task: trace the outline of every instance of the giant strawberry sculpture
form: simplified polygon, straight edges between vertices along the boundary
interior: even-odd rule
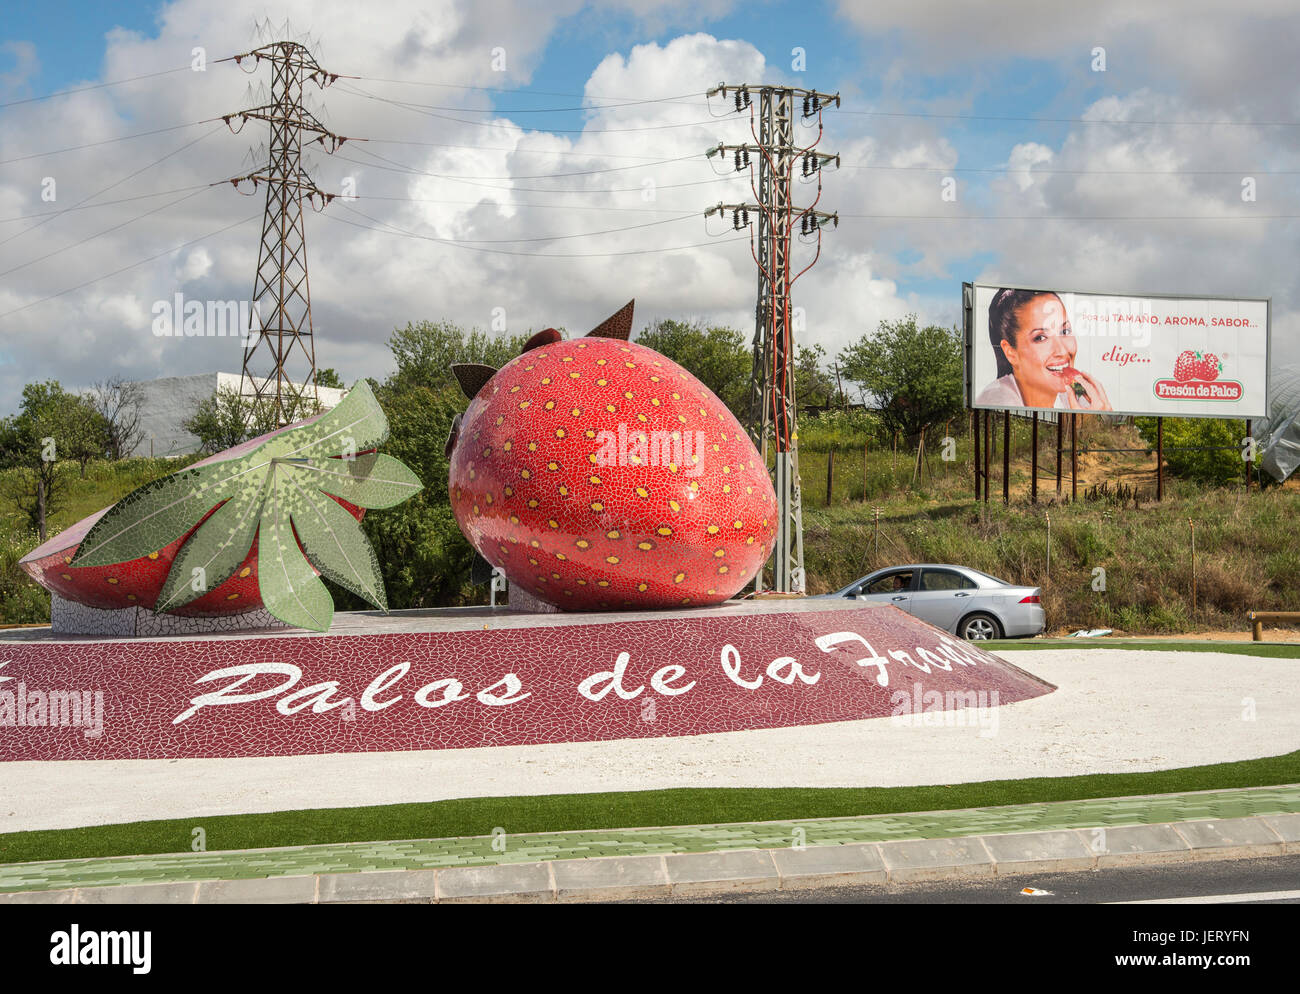
[[[760,455],[728,408],[692,374],[653,350],[630,342],[632,302],[584,338],[566,341],[552,328],[531,337],[521,355],[498,370],[480,364],[452,367],[471,404],[455,422],[448,445],[451,504],[459,526],[479,553],[529,594],[566,610],[697,606],[724,601],[745,586],[771,554],[776,534],[776,496]]]

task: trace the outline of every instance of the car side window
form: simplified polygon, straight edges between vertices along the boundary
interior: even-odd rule
[[[922,574],[920,589],[924,591],[951,591],[967,589],[973,589],[977,586],[974,581],[963,575],[951,570],[941,570],[925,569]]]
[[[889,573],[864,586],[861,593],[866,594],[883,594],[909,590],[912,582],[912,570]]]

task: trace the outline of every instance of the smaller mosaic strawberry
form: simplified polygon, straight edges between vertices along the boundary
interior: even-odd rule
[[[319,577],[324,576],[384,611],[388,609],[377,557],[358,523],[362,509],[392,507],[423,489],[419,479],[399,461],[374,450],[388,435],[388,420],[364,379],[330,412],[248,442],[137,489],[116,504],[77,526],[76,543],[50,541],[23,559],[21,566],[42,585],[74,602],[112,609],[137,605],[162,613],[230,613],[210,602],[223,591],[242,611],[261,606],[285,623],[319,631],[328,630],[333,614],[332,598]],[[130,588],[124,602],[103,591]]]

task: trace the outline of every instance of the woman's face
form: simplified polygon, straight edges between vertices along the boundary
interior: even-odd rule
[[[1022,305],[1015,313],[1014,341],[1003,340],[1000,344],[1023,394],[1055,395],[1069,388],[1070,379],[1064,372],[1073,366],[1077,345],[1062,303],[1055,294],[1042,294]]]

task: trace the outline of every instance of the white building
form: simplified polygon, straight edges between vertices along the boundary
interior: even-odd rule
[[[223,387],[238,392],[241,386],[241,373],[214,372],[186,376],[166,377],[137,383],[141,390],[141,442],[130,455],[168,457],[193,453],[200,448],[200,439],[183,429],[183,422],[191,418],[199,404]],[[334,388],[318,387],[321,406],[327,410],[337,405],[347,391]]]

